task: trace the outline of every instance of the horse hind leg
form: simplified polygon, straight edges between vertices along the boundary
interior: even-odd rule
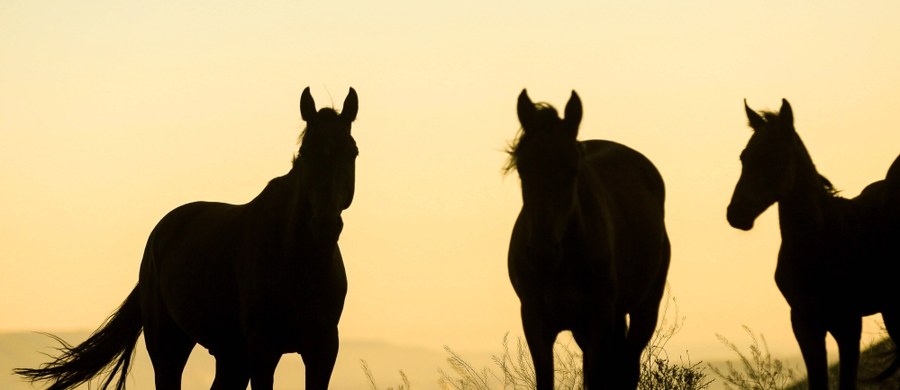
[[[158,302],[145,302],[143,309],[144,323],[144,338],[146,346],[154,371],[155,384],[157,389],[181,389],[181,383],[184,368],[196,343],[176,325],[174,321],[166,312]]]
[[[894,375],[900,368],[900,310],[887,311],[882,313],[884,324],[889,336],[893,342],[893,349],[889,352],[891,361],[887,368],[882,371],[875,379],[877,381],[883,381]]]
[[[155,384],[157,389],[172,389],[176,390],[181,389],[181,383],[184,368],[195,345],[195,342],[182,333],[155,334],[151,336],[152,332],[145,332],[145,340],[154,371]]]

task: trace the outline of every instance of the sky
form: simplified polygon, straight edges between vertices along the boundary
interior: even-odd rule
[[[667,348],[700,361],[731,354],[715,334],[743,343],[742,324],[765,336],[774,354],[799,354],[789,327],[789,309],[772,281],[779,239],[776,209],[768,210],[749,233],[729,228],[724,211],[740,172],[739,154],[749,138],[742,99],[757,109],[779,109],[782,97],[791,101],[798,131],[819,169],[847,196],[854,196],[868,183],[882,178],[900,150],[900,4],[893,2],[723,2],[453,1],[334,1],[37,2],[0,0],[0,280],[0,332],[95,329],[134,287],[147,234],[168,210],[198,199],[243,204],[258,194],[270,179],[287,173],[303,126],[298,107],[300,92],[308,85],[318,105],[340,107],[350,85],[358,91],[360,108],[352,131],[359,147],[355,201],[344,213],[345,227],[340,240],[350,285],[339,330],[343,339],[374,340],[424,348],[497,351],[505,334],[521,335],[518,302],[507,277],[506,254],[511,229],[521,204],[518,176],[502,174],[506,146],[520,128],[514,111],[518,93],[526,87],[532,99],[562,108],[574,88],[585,107],[579,138],[613,140],[639,150],[657,165],[667,185],[666,221],[674,250],[668,283],[684,325]],[[878,338],[878,318],[867,319],[864,339]]]

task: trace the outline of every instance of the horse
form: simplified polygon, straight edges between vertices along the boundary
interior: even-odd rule
[[[746,231],[753,227],[755,219],[773,204],[778,203],[779,222],[782,239],[775,272],[775,282],[790,307],[792,328],[806,365],[810,389],[828,389],[825,337],[830,332],[838,344],[840,364],[839,389],[855,389],[860,349],[861,317],[881,312],[889,336],[896,342],[900,339],[900,304],[895,285],[900,267],[897,244],[900,234],[900,157],[894,161],[885,178],[869,185],[854,199],[840,197],[830,181],[818,173],[808,152],[795,129],[792,108],[787,100],[782,100],[781,111],[756,113],[744,100],[744,106],[753,134],[740,156],[742,171],[727,209],[727,220],[732,227]],[[899,368],[895,353],[894,362],[875,379],[884,380]]]
[[[19,374],[33,381],[51,381],[50,389],[70,389],[103,375],[102,388],[124,389],[137,340],[143,330],[157,389],[180,389],[183,370],[194,346],[200,343],[215,359],[215,377],[211,389],[246,389],[249,381],[253,389],[272,389],[274,372],[282,354],[299,352],[306,368],[306,389],[327,389],[339,347],[338,326],[347,289],[347,278],[337,242],[343,226],[341,212],[351,205],[354,193],[357,147],[350,130],[358,110],[358,96],[351,87],[340,113],[330,107],[317,110],[308,86],[300,97],[300,113],[307,126],[301,134],[300,147],[288,174],[271,180],[260,194],[243,206],[213,202],[196,202],[183,205],[166,214],[148,236],[137,284],[120,307],[85,342],[73,347],[62,340],[61,354],[39,368],[14,370]]]
[[[583,110],[579,96],[573,90],[561,120],[553,107],[545,103],[533,104],[524,88],[518,98],[517,111],[522,130],[510,146],[506,171],[517,170],[520,178],[523,204],[512,231],[508,255],[509,278],[520,301],[523,329],[534,365],[538,390],[552,389],[554,385],[553,345],[559,332],[569,329],[583,352],[583,381],[587,388],[596,389],[606,384],[615,389],[636,389],[640,373],[640,355],[650,340],[657,324],[659,305],[664,292],[670,257],[670,245],[664,222],[665,189],[661,175],[646,157],[629,147],[606,140],[576,140]]]

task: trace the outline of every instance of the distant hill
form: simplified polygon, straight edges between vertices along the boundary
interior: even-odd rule
[[[380,388],[396,387],[401,382],[398,370],[404,370],[414,389],[438,389],[439,367],[448,370],[446,362],[447,354],[440,350],[400,346],[379,342],[349,340],[342,342],[330,388],[341,390],[368,389],[369,385],[360,363],[360,359],[365,359]],[[55,341],[44,335],[36,333],[0,333],[0,390],[32,390],[36,388],[10,373],[12,369],[18,367],[35,367],[49,359],[43,353],[54,354]],[[214,375],[214,359],[199,345],[194,351],[188,363],[183,380],[184,390],[209,389]],[[303,388],[303,366],[297,354],[283,356],[276,373],[275,389],[292,389]],[[154,389],[152,367],[141,337],[133,369],[129,375],[129,389]],[[490,353],[463,353],[478,367],[490,365]],[[89,332],[56,333],[68,342],[75,344],[87,338]]]

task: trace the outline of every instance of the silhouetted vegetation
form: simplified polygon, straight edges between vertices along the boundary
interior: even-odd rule
[[[883,382],[877,382],[870,380],[881,373],[884,368],[888,366],[893,356],[893,351],[896,347],[890,338],[884,338],[872,344],[861,353],[857,383],[857,390],[900,389],[900,375],[895,374]],[[829,375],[829,388],[834,389],[838,389],[839,371],[839,364],[835,363],[830,366],[828,371]],[[808,383],[805,378],[785,388],[787,390],[804,390],[808,388]]]
[[[513,346],[508,335],[503,337],[501,354],[492,356],[493,366],[480,368],[474,366],[461,355],[448,346],[443,347],[448,355],[449,370],[439,369],[441,388],[447,390],[491,390],[500,389],[519,390],[536,388],[536,376],[527,345],[523,338],[517,337]],[[661,309],[661,320],[651,341],[641,357],[641,376],[637,389],[646,390],[698,390],[708,388],[713,380],[707,378],[703,363],[691,363],[689,358],[673,362],[664,347],[683,326],[684,318],[679,316],[676,300],[668,295]],[[579,390],[584,388],[581,351],[571,341],[557,340],[554,350],[555,370],[555,389]],[[362,360],[362,367],[372,390],[379,390],[373,375],[366,362]],[[409,381],[401,370],[402,384],[385,390],[409,390]]]
[[[366,376],[371,390],[377,390],[381,389],[377,386],[374,375],[368,365],[367,361],[361,358],[361,366]],[[389,387],[384,390],[409,390],[411,386],[407,376],[403,370],[400,370],[399,372],[401,379],[401,384],[395,387]]]
[[[661,320],[653,337],[641,357],[641,374],[637,389],[646,390],[696,390],[708,388],[712,380],[707,378],[702,363],[691,363],[689,358],[674,363],[664,347],[683,326],[684,317],[679,317],[676,299],[668,297],[661,309]],[[508,336],[503,338],[503,353],[493,357],[494,367],[477,369],[449,347],[444,348],[449,353],[448,361],[451,371],[440,370],[441,375],[440,382],[442,389],[469,390],[512,389],[510,390],[536,389],[536,378],[527,345],[522,338],[517,338],[515,347],[511,348]],[[554,350],[555,372],[555,388],[577,390],[584,389],[581,352],[570,343],[557,340]],[[675,319],[670,321],[670,313]]]
[[[767,342],[761,333],[758,338],[749,327],[743,326],[751,341],[749,348],[749,356],[743,352],[738,346],[720,334],[715,335],[721,342],[738,355],[739,363],[727,362],[727,369],[723,371],[711,365],[707,365],[716,375],[723,379],[725,389],[754,390],[785,390],[795,380],[795,374],[792,368],[788,367],[780,360],[771,356]]]

